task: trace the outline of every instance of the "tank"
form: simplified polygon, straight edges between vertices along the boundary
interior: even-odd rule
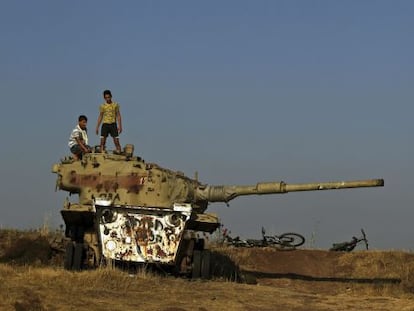
[[[261,182],[251,185],[209,185],[199,182],[198,177],[190,178],[180,172],[164,168],[154,163],[148,163],[133,154],[134,145],[126,145],[121,154],[95,152],[85,155],[81,161],[68,157],[53,165],[52,172],[57,174],[56,188],[78,196],[75,203],[66,198],[61,212],[65,225],[65,235],[72,241],[66,246],[65,269],[76,270],[98,267],[101,263],[128,263],[155,264],[176,273],[196,278],[209,278],[211,269],[211,253],[205,246],[203,236],[216,230],[220,225],[218,215],[206,213],[209,203],[220,202],[227,203],[237,197],[249,195],[281,194],[299,191],[311,191],[384,186],[383,179],[295,184],[288,184],[282,181],[268,182]]]

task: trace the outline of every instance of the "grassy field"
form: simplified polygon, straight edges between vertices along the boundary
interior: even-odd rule
[[[250,249],[218,248],[214,250],[217,258],[227,258],[226,263],[218,262],[215,270],[225,272],[230,261],[245,275],[249,275],[256,280],[256,284],[248,284],[231,281],[226,273],[216,273],[212,280],[207,281],[183,279],[155,273],[145,269],[132,272],[109,267],[79,272],[70,272],[61,268],[62,252],[51,247],[50,233],[35,231],[0,230],[0,310],[37,310],[41,311],[64,310],[149,310],[172,311],[197,310],[201,311],[214,310],[396,310],[414,310],[414,255],[408,252],[392,251],[357,251],[350,253],[339,253],[320,250],[300,250],[287,252],[270,249]]]

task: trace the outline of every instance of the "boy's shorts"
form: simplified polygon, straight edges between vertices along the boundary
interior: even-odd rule
[[[81,150],[80,145],[76,144],[74,145],[70,148],[70,151],[74,154],[78,154],[82,153],[82,148]]]
[[[108,137],[108,134],[115,138],[119,136],[118,132],[117,125],[116,123],[106,124],[108,123],[103,123],[101,129],[101,137]]]
[[[74,146],[70,147],[70,152],[72,152],[74,154],[78,154],[82,152],[82,150],[79,145],[72,145]]]
[[[73,145],[70,149],[70,151],[74,154],[78,155],[83,153],[83,152],[79,144],[77,144]],[[90,146],[86,145],[86,147],[90,149]]]

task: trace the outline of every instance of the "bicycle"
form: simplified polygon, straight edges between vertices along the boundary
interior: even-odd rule
[[[291,232],[285,233],[278,235],[267,235],[265,234],[265,230],[262,226],[262,233],[263,241],[264,241],[266,245],[271,246],[277,245],[283,247],[294,248],[303,245],[305,242],[305,237],[300,234]]]
[[[285,233],[278,235],[266,235],[265,229],[262,226],[262,239],[241,239],[237,236],[236,238],[232,238],[229,236],[225,236],[225,243],[237,247],[274,247],[287,248],[292,249],[302,245],[305,243],[305,238],[300,234],[291,232]]]
[[[369,250],[368,241],[366,237],[365,231],[361,228],[361,230],[362,236],[358,238],[354,236],[352,237],[351,241],[347,242],[337,243],[333,243],[333,246],[328,250],[333,251],[344,251],[349,252],[353,250],[360,242],[364,242],[366,250]]]

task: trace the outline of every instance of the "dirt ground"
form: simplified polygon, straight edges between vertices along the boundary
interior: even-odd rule
[[[302,249],[283,251],[272,248],[259,248],[237,249],[228,248],[220,250],[237,264],[243,273],[254,276],[259,285],[276,286],[295,286],[308,287],[311,292],[317,289],[329,293],[337,293],[338,288],[349,289],[351,285],[358,285],[399,287],[410,293],[414,293],[414,254],[405,252],[393,251],[371,251],[333,252],[324,250]],[[332,283],[337,284],[332,287]]]
[[[329,310],[414,310],[414,254],[410,252],[394,251],[371,251],[335,252],[314,249],[280,250],[272,248],[245,248],[219,247],[213,248],[213,279],[206,281],[194,281],[165,276],[156,276],[145,274],[132,275],[121,271],[93,271],[71,272],[61,269],[63,252],[50,244],[46,238],[32,234],[28,235],[18,232],[0,232],[0,310],[39,310],[44,311],[63,310],[135,310],[187,311],[234,310],[294,310],[298,311]]]

